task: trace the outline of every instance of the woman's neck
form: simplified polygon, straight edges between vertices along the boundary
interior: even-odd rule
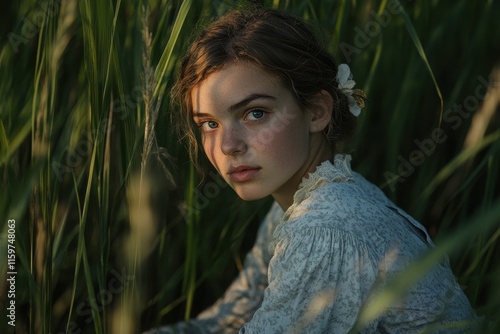
[[[311,135],[311,147],[310,154],[302,168],[285,184],[272,195],[275,200],[285,212],[294,203],[294,196],[300,185],[303,178],[316,171],[316,168],[323,162],[327,160],[333,162],[334,155],[329,144],[324,136],[318,133],[319,136]]]

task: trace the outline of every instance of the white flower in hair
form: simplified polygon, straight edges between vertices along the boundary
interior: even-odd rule
[[[366,96],[362,90],[358,89],[354,89],[355,83],[352,74],[348,65],[346,64],[340,64],[338,67],[337,77],[336,77],[338,84],[339,89],[347,96],[349,105],[349,109],[352,114],[356,117],[360,115],[362,107],[364,109]]]

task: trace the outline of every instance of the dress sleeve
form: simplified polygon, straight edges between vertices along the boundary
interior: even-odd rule
[[[327,227],[316,226],[284,229],[275,234],[275,252],[269,266],[269,285],[266,289],[262,306],[258,309],[250,322],[240,329],[240,334],[289,333],[347,333],[355,323],[357,314],[351,310],[359,310],[369,293],[369,289],[375,281],[376,270],[369,258],[369,253],[365,244],[350,234]]]
[[[267,276],[268,266],[271,256],[268,250],[268,246],[271,241],[274,230],[284,213],[276,203],[274,203],[259,227],[255,244],[249,253],[245,256],[244,267],[222,297],[213,305],[198,315],[196,319],[193,319],[187,322],[180,322],[176,324],[154,329],[143,334],[161,333],[170,334],[200,333],[198,334],[219,333],[225,334],[237,333],[244,323],[249,321],[262,302],[265,287],[267,286]]]

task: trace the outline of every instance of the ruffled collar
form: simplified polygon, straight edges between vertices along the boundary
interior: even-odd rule
[[[283,217],[285,221],[289,218],[290,214],[294,211],[295,207],[307,198],[310,194],[312,192],[325,182],[342,182],[352,180],[352,172],[350,164],[351,156],[342,154],[335,155],[333,164],[328,160],[321,163],[314,172],[308,174],[308,177],[303,178],[294,196],[294,203],[288,208]]]

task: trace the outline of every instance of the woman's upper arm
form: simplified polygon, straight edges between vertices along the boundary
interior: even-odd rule
[[[370,261],[365,245],[354,237],[344,232],[327,227],[305,227],[303,228],[291,228],[285,233],[280,233],[280,237],[275,243],[275,252],[269,266],[269,287],[265,290],[263,303],[250,322],[241,329],[240,333],[297,333],[308,332],[312,333],[333,332],[337,333],[348,332],[356,320],[357,314],[354,310],[360,309],[375,278],[376,272]]]

